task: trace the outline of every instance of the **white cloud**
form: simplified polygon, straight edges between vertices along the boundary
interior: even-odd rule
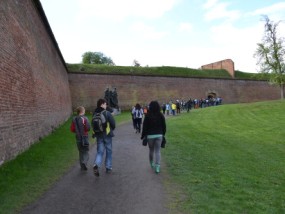
[[[212,27],[209,34],[213,45],[212,46],[216,51],[215,57],[219,56],[222,59],[231,58],[235,63],[235,68],[244,71],[255,72],[255,67],[256,60],[253,56],[255,51],[257,47],[257,43],[260,42],[263,35],[263,26],[261,22],[260,22],[255,25],[250,27],[238,28],[228,23],[226,23],[216,26]]]
[[[239,11],[237,10],[228,10],[227,8],[229,5],[229,3],[220,3],[216,0],[209,0],[204,6],[205,10],[206,8],[205,20],[207,21],[211,21],[217,19],[225,18],[230,20],[234,20],[238,19],[241,15]]]
[[[219,0],[209,0],[202,6],[206,9],[208,9],[214,6],[218,1]]]
[[[131,30],[138,34],[138,35],[143,37],[145,39],[160,39],[166,36],[168,34],[165,32],[160,32],[155,30],[155,28],[147,25],[142,22],[136,22],[138,23],[134,23],[131,27]]]
[[[191,23],[182,22],[184,23],[180,23],[178,27],[178,30],[181,32],[191,32],[193,27]]]
[[[267,15],[272,22],[276,23],[280,21],[281,21],[278,26],[277,31],[277,36],[280,37],[284,37],[285,33],[285,12],[284,14],[285,8],[285,2],[281,2],[265,7],[257,9],[254,11],[246,14],[246,16],[259,16],[260,18],[260,24],[262,24],[262,28],[264,31],[264,26],[263,28],[264,22],[262,16],[263,15]],[[263,31],[262,34],[263,36]]]
[[[248,14],[253,15],[269,15],[267,16],[273,15],[280,12],[283,14],[284,14],[285,6],[285,2],[279,2],[281,3],[277,3],[270,6],[258,9]]]
[[[178,1],[179,0],[143,0],[145,1],[137,0],[78,0],[79,7],[80,11],[78,16],[80,20],[88,19],[95,16],[118,21],[125,19],[127,17],[131,16],[149,18],[154,18],[161,17],[165,13],[173,8]]]

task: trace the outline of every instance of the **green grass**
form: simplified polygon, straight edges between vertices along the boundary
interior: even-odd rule
[[[254,73],[249,73],[236,70],[235,73],[235,78],[238,79],[256,80],[267,80],[267,82],[270,78],[270,75],[272,74],[268,74]]]
[[[170,179],[169,185],[176,188],[171,188],[174,198],[171,209],[176,212],[178,210],[183,213],[285,213],[285,128],[284,101],[274,101],[248,104],[225,105],[193,110],[189,114],[185,113],[175,117],[168,117],[167,122],[167,142],[166,149],[163,149],[163,158],[166,164]],[[41,195],[72,166],[78,159],[78,155],[73,134],[69,132],[70,119],[50,135],[39,142],[13,160],[6,163],[0,167],[0,213],[16,213],[24,206],[34,201]],[[130,120],[129,111],[115,117],[117,124]]]
[[[181,77],[194,77],[215,78],[231,78],[227,71],[222,69],[218,70],[205,70],[177,67],[164,66],[158,67],[145,67],[123,66],[111,66],[105,65],[83,64],[67,64],[67,67],[70,73],[83,73],[106,74],[110,74],[131,75],[154,76],[158,76]]]
[[[73,166],[78,159],[78,152],[76,147],[74,134],[69,131],[71,120],[70,118],[69,120],[57,129],[50,135],[39,142],[31,146],[30,149],[21,154],[17,158],[6,163],[0,167],[0,214],[16,213],[24,206],[34,201],[48,189],[56,181]],[[116,123],[119,124],[131,119],[128,111],[119,115],[115,116]]]
[[[199,78],[214,78],[233,79],[226,70],[220,69],[213,70],[207,69],[206,70],[178,67],[169,66],[153,67],[145,67],[123,66],[110,66],[106,65],[84,64],[67,64],[68,71],[71,73],[79,73],[102,74],[112,74],[129,75],[152,76],[161,76],[176,77]],[[271,75],[260,75],[262,74],[244,72],[236,70],[235,73],[235,78],[238,79],[261,80],[268,80]]]
[[[274,101],[272,102],[262,102],[250,104],[240,104],[219,106],[196,110],[176,117],[172,117],[167,120],[167,137],[168,141],[167,148],[163,150],[163,156],[166,161],[171,180],[180,187],[177,191],[173,193],[176,197],[175,202],[172,206],[184,213],[285,213],[285,128],[285,101]]]

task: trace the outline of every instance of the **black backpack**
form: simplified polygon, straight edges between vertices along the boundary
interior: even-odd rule
[[[106,110],[103,111],[98,113],[99,112],[95,112],[92,118],[92,127],[95,134],[98,134],[103,133],[107,126],[107,122],[106,117],[104,114],[105,111],[106,113]]]

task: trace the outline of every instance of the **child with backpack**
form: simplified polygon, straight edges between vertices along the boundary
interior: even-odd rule
[[[73,118],[70,128],[71,132],[75,133],[77,146],[79,153],[79,162],[82,170],[86,171],[87,169],[87,165],[89,157],[89,145],[88,132],[90,129],[90,124],[87,117],[85,115],[85,108],[81,106],[80,106],[76,109],[77,113],[77,116]]]

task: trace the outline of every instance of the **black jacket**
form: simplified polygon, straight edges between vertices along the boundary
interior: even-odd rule
[[[143,122],[143,128],[141,138],[142,140],[145,136],[150,135],[161,134],[164,136],[166,132],[166,127],[165,118],[163,114],[161,113],[157,114],[159,115],[154,115],[146,114],[146,115]]]

